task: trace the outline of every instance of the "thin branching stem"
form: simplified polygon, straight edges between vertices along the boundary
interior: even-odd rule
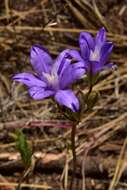
[[[91,147],[91,145],[85,149],[84,152],[83,158],[82,161],[82,190],[85,190],[85,164],[86,158]],[[92,76],[90,80],[89,90],[87,94],[87,100],[88,100],[93,88],[92,80]]]

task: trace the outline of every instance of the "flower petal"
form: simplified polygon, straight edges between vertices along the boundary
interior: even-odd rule
[[[113,46],[112,42],[105,42],[101,50],[101,57],[100,61],[104,64],[106,63],[112,51],[113,47]]]
[[[77,50],[70,50],[69,53],[71,59],[73,60],[73,58],[75,62],[78,61],[76,62],[81,61],[83,62],[83,60],[80,54]]]
[[[74,50],[70,50],[69,54],[72,58],[72,61],[76,62],[70,65],[72,65],[72,75],[74,76],[74,80],[80,79],[85,72],[86,71],[86,67],[85,60],[83,60],[78,51]],[[66,75],[66,72],[65,73]]]
[[[60,84],[61,89],[64,89],[68,87],[77,80],[81,78],[85,72],[86,70],[84,66],[83,62],[79,62],[77,63],[71,64],[67,67],[65,69],[62,74],[59,78]]]
[[[55,61],[54,66],[53,67],[55,68],[53,68],[58,75],[60,75],[66,67],[70,64],[71,60],[68,59],[69,54],[68,54],[70,50],[69,49],[65,49],[67,50],[62,51],[59,55]]]
[[[93,37],[88,33],[86,32],[82,32],[80,33],[79,42],[80,48],[82,57],[85,59],[88,59],[90,54],[90,49],[94,50],[94,47],[95,45]]]
[[[103,66],[102,66],[100,61],[91,61],[90,64],[91,64],[92,74],[95,74],[103,69]]]
[[[84,72],[85,74],[85,72],[88,68],[87,60],[86,62],[84,59],[83,60],[78,51],[74,50],[70,50],[69,55],[71,55],[72,59],[75,59],[73,60],[77,63],[73,64],[72,63],[73,68],[77,69],[76,70],[76,73],[80,71],[78,71],[80,68],[81,74],[79,75],[82,75]],[[81,76],[78,77],[77,78],[77,79],[81,78],[79,77]]]
[[[112,63],[108,63],[104,65],[103,68],[103,69],[107,69],[107,68],[111,69],[115,68],[114,69],[118,67],[114,64]]]
[[[78,62],[73,64],[72,65],[72,73],[74,81],[79,79],[84,75],[86,71],[85,64],[84,62]]]
[[[96,44],[103,44],[106,40],[106,32],[104,27],[102,27],[99,31],[96,36]]]
[[[78,99],[71,90],[60,90],[56,93],[55,98],[55,100],[61,105],[63,105],[69,108],[74,112],[77,112],[79,109],[79,101]]]
[[[104,65],[101,64],[101,62],[93,61],[91,62],[92,66],[92,73],[95,74],[105,69],[109,68],[113,68],[114,64],[112,63],[108,63]]]
[[[45,88],[43,88],[36,86],[34,86],[29,89],[29,93],[32,98],[36,100],[40,100],[46,98],[50,96],[53,96],[54,95],[54,91],[50,90],[45,90]]]
[[[40,75],[42,74],[42,72],[50,73],[51,69],[51,68],[53,61],[51,57],[46,49],[38,45],[33,46],[31,47],[30,56],[31,63],[35,71]]]
[[[22,73],[14,75],[14,77],[12,79],[14,80],[22,83],[29,87],[34,86],[42,87],[46,87],[46,83],[41,80],[33,75],[34,74],[28,73]]]
[[[68,85],[70,85],[74,82],[73,78],[73,74],[72,65],[69,65],[69,66],[65,68],[63,73],[61,73],[63,74],[59,76],[59,80],[60,86],[61,89],[65,89],[66,88],[70,86]]]

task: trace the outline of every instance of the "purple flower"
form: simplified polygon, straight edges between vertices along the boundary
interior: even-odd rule
[[[107,68],[111,68],[112,66],[112,64],[111,63],[107,63],[109,57],[112,51],[113,46],[112,42],[107,42],[106,39],[106,32],[104,28],[101,28],[94,39],[89,32],[82,32],[80,33],[79,42],[81,54],[81,57],[79,53],[75,53],[76,51],[73,50],[70,52],[73,57],[77,60],[83,62],[87,73],[94,75],[102,70],[103,70]]]
[[[42,47],[36,45],[32,47],[30,53],[30,57],[31,63],[36,73],[36,75],[29,73],[23,73],[17,74],[12,78],[16,81],[24,83],[28,88],[29,93],[33,99],[38,100],[53,96],[56,101],[61,105],[63,105],[69,108],[74,112],[78,111],[79,109],[79,102],[73,91],[69,89],[69,86],[83,75],[85,71],[83,63],[79,61],[79,62],[72,64],[71,61],[69,54],[69,50],[65,50],[59,54],[59,55],[55,61],[53,61],[47,50]]]

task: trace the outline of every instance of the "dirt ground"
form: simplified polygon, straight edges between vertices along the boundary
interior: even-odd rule
[[[117,65],[117,69],[102,72],[100,79],[94,88],[101,93],[98,101],[94,108],[89,112],[85,113],[77,129],[76,141],[77,163],[77,168],[75,181],[73,190],[82,190],[82,185],[81,164],[84,153],[92,139],[94,142],[85,158],[85,180],[86,190],[127,190],[127,92],[127,0],[28,0],[0,0],[0,190],[12,190],[18,188],[19,181],[22,189],[42,189],[63,190],[63,185],[69,186],[70,180],[72,173],[72,156],[69,148],[71,143],[70,138],[71,127],[69,121],[63,118],[49,99],[42,101],[33,101],[29,96],[26,88],[21,84],[12,81],[12,76],[16,73],[32,70],[29,58],[29,53],[31,45],[38,44],[45,46],[51,53],[54,59],[60,51],[67,48],[73,49],[78,49],[78,36],[81,31],[87,31],[95,35],[99,28],[106,27],[108,40],[114,43],[113,53],[110,60]],[[24,170],[24,166],[19,153],[17,150],[14,137],[16,128],[20,128],[26,136],[33,153],[32,160],[32,164],[28,171],[27,175],[22,179]],[[85,84],[81,83],[80,86],[83,92],[87,92]]]

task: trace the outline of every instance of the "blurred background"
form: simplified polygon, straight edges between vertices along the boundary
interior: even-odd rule
[[[12,81],[12,76],[16,73],[32,70],[29,57],[30,47],[35,44],[40,44],[47,48],[54,58],[56,57],[59,52],[67,48],[78,50],[78,39],[80,31],[87,31],[94,35],[102,26],[106,27],[108,40],[114,42],[114,48],[111,60],[117,67],[112,70],[102,72],[99,82],[95,85],[94,89],[100,92],[100,97],[97,104],[91,112],[85,114],[78,128],[76,142],[79,166],[75,187],[76,190],[80,190],[82,181],[80,167],[82,152],[86,142],[93,135],[99,135],[87,158],[86,177],[86,182],[87,190],[113,190],[114,185],[116,190],[120,190],[127,189],[127,144],[126,140],[127,128],[127,37],[127,0],[30,0],[0,0],[0,141],[0,189],[15,189],[20,177],[20,175],[24,168],[16,148],[13,136],[16,128],[21,128],[24,133],[28,138],[30,146],[35,154],[33,168],[27,177],[24,181],[28,189],[60,189],[61,184],[60,181],[62,172],[64,168],[64,161],[67,156],[67,148],[70,144],[70,130],[68,121],[62,120],[62,116],[57,111],[50,100],[38,101],[33,101],[29,96],[25,87],[21,84]],[[80,85],[84,93],[87,91],[85,83]],[[33,183],[33,188],[28,185]],[[67,125],[67,129],[62,127]],[[9,181],[12,185],[7,185]],[[71,172],[71,166],[69,171]],[[86,134],[87,129],[88,135]]]

